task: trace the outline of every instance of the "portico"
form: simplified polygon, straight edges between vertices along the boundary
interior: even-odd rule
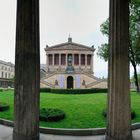
[[[15,59],[16,57],[15,74],[16,78],[15,89],[15,113],[13,137],[13,140],[39,140],[39,86],[40,80],[39,76],[40,72],[39,35],[39,0],[17,0],[17,17],[16,40],[16,52]],[[129,82],[129,61],[128,57],[129,43],[129,0],[110,0],[110,42],[109,75],[109,82],[108,105],[108,116],[107,127],[106,140],[132,140],[131,126],[130,115],[130,105]],[[80,65],[85,67],[87,57],[81,53],[80,54],[76,52],[79,56],[79,60],[73,62],[79,62],[78,68]],[[59,65],[58,55],[53,54],[52,58],[52,62],[50,61],[55,68],[56,63]],[[66,59],[64,59],[67,67],[67,59],[68,55],[65,55]],[[64,51],[60,54],[66,54]],[[87,55],[91,55],[90,58],[93,55],[88,53]],[[68,54],[73,54],[71,49],[71,52]]]
[[[77,69],[78,68],[83,68],[92,72],[93,72],[93,54],[95,50],[94,47],[83,46],[83,45],[75,43],[72,42],[72,38],[68,38],[68,42],[49,47],[47,44],[45,49],[46,53],[46,71],[49,72],[49,70],[54,71],[60,69],[60,67],[62,68],[66,68],[68,65],[68,57],[71,56],[72,60],[72,66]],[[70,39],[70,43],[69,41]]]

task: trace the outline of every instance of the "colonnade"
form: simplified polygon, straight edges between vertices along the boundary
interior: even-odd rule
[[[68,56],[69,54],[61,54],[55,53],[57,54],[51,53],[53,54],[47,54],[46,57],[46,62],[47,66],[51,65],[55,66],[53,65],[60,65],[58,66],[62,65],[66,65],[67,67],[67,62]],[[72,55],[72,60],[73,66],[76,65],[80,66],[84,65],[87,66],[91,65],[92,67],[93,59],[93,54],[71,54],[69,55]],[[57,63],[54,61],[57,60]],[[78,58],[75,57],[78,56]],[[61,56],[63,55],[63,57]]]
[[[17,0],[17,17],[16,40],[16,52],[15,59],[16,57],[15,70],[15,74],[16,78],[15,85],[15,94],[14,107],[15,111],[14,116],[15,116],[14,125],[13,140],[39,140],[39,104],[40,96],[39,98],[40,75],[40,62],[39,39],[39,0]],[[130,105],[129,82],[129,60],[128,56],[129,44],[129,0],[110,0],[110,37],[109,41],[110,45],[109,62],[109,80],[108,107],[108,118],[107,125],[106,140],[132,140],[130,114]]]

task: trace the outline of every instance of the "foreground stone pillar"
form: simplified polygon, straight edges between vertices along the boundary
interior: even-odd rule
[[[132,140],[131,128],[130,113],[130,93],[129,74],[129,4],[128,0],[110,0],[110,37],[109,41],[110,45],[110,49],[109,68],[109,85],[108,106],[108,122],[106,136],[106,140]]]
[[[17,0],[17,17],[16,38],[16,44],[15,65],[15,74],[16,78],[15,83],[15,91],[14,106],[15,110],[14,115],[14,123],[13,140],[39,140],[39,104],[40,96],[39,98],[40,80],[40,61],[39,40],[39,0]]]

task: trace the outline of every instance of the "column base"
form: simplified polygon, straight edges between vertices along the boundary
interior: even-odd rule
[[[35,136],[27,136],[20,134],[16,134],[18,133],[13,132],[13,140],[39,140],[40,138],[39,134]]]
[[[130,136],[123,137],[125,136],[123,136],[119,138],[114,136],[115,137],[112,137],[105,135],[105,140],[133,140],[132,135]]]

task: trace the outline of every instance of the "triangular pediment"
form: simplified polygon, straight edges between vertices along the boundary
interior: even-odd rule
[[[50,47],[46,47],[45,50],[48,51],[63,50],[72,50],[87,51],[92,51],[96,50],[92,47],[89,47],[84,45],[72,42],[68,42],[64,43],[56,45]]]

